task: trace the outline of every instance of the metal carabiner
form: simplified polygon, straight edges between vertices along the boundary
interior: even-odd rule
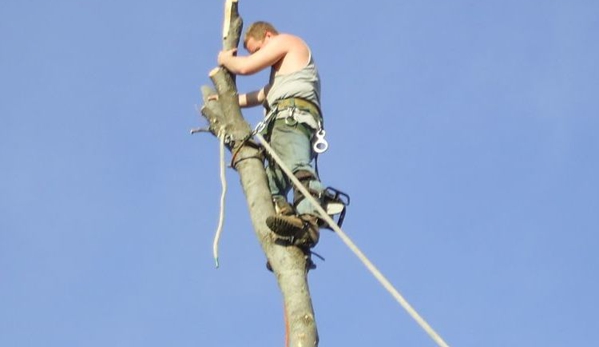
[[[265,120],[259,122],[256,126],[253,132],[253,135],[257,134],[262,132],[266,126],[267,122],[267,119],[263,119]]]
[[[320,154],[324,152],[328,149],[328,143],[325,138],[326,133],[324,129],[320,129],[316,134],[316,140],[313,145],[313,149],[316,153]]]
[[[254,135],[258,133],[261,133],[274,116],[277,110],[276,107],[275,108],[271,110],[265,115],[264,119],[257,124],[253,132]]]

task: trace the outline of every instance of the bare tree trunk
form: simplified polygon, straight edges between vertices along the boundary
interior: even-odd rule
[[[253,227],[263,250],[272,268],[283,296],[286,326],[286,345],[293,347],[318,346],[318,334],[307,279],[306,260],[303,253],[296,247],[287,247],[276,244],[276,239],[265,223],[266,218],[275,213],[260,152],[245,141],[251,133],[251,128],[243,118],[238,103],[238,96],[234,77],[225,69],[220,67],[212,70],[209,75],[218,93],[218,100],[208,100],[209,96],[216,93],[213,89],[206,86],[202,87],[204,103],[202,113],[210,123],[210,132],[217,136],[224,134],[227,145],[235,155],[234,167],[239,173],[251,216]],[[238,47],[242,26],[242,20],[238,12],[238,0],[226,0],[223,45],[224,50]]]

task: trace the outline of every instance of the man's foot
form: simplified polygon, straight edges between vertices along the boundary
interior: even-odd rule
[[[319,229],[317,216],[304,215],[300,217],[293,215],[289,216],[281,215],[275,215],[267,218],[266,223],[271,230],[281,237],[290,238],[293,245],[298,246],[306,246],[310,248],[314,247],[317,243],[319,239]]]

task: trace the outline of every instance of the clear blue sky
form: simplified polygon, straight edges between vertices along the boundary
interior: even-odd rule
[[[589,346],[596,343],[598,298],[599,154],[599,2],[593,0],[319,1],[241,0],[241,13],[247,23],[261,19],[272,21],[282,31],[301,35],[311,46],[323,80],[323,102],[330,148],[320,161],[322,180],[351,194],[352,201],[344,229],[399,290],[452,346]],[[199,86],[210,82],[206,75],[215,65],[220,42],[223,1],[44,1],[2,0],[0,12],[0,347],[57,346],[283,346],[282,299],[253,232],[236,171],[228,170],[229,191],[220,269],[215,271],[210,249],[219,214],[218,140],[209,135],[188,135],[190,128],[206,124],[194,110],[200,102]],[[327,259],[309,276],[322,346],[431,346],[435,345],[333,234],[326,231],[316,250]],[[265,73],[239,80],[242,92],[263,85],[267,78]],[[249,122],[255,125],[262,113],[258,110],[245,113]]]

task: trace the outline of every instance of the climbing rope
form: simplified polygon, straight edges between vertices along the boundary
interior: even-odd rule
[[[448,347],[447,343],[433,329],[416,311],[398,291],[384,276],[353,242],[341,229],[309,192],[299,181],[270,146],[260,133],[256,133],[256,136],[279,166],[292,181],[295,187],[299,189],[303,194],[316,208],[319,213],[321,218],[324,219],[342,240],[363,263],[383,286],[439,346],[444,347]]]
[[[225,198],[227,189],[227,185],[225,171],[225,131],[221,130],[218,135],[219,140],[220,144],[220,176],[222,189],[220,203],[220,211],[218,225],[213,244],[213,254],[216,268],[219,268],[218,249],[220,237],[222,233],[224,221],[225,207]]]

